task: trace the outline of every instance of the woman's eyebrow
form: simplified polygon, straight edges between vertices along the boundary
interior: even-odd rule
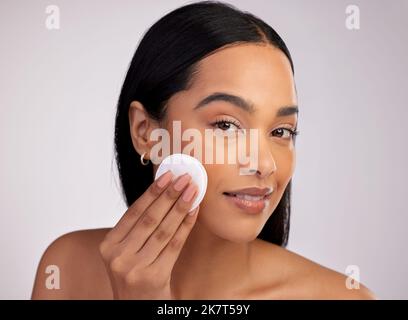
[[[253,103],[239,96],[234,95],[222,92],[215,92],[206,97],[199,102],[194,108],[194,110],[205,106],[214,101],[224,101],[228,102],[237,107],[242,109],[247,112],[252,113],[256,110]],[[276,114],[277,117],[287,116],[298,113],[298,106],[294,105],[284,106],[279,108]]]
[[[237,107],[242,109],[247,112],[252,113],[255,111],[254,105],[250,102],[241,97],[234,95],[226,93],[220,92],[215,92],[206,97],[199,102],[194,108],[195,109],[201,108],[202,107],[214,101],[225,101],[230,103]]]

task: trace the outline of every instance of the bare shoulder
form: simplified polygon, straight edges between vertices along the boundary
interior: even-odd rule
[[[40,260],[37,271],[31,298],[34,299],[100,299],[108,298],[111,291],[109,278],[102,259],[99,252],[99,245],[110,228],[103,229],[96,229],[80,230],[67,233],[57,238],[47,247]]]
[[[377,298],[371,290],[361,283],[353,282],[352,288],[346,284],[349,283],[348,276],[336,271],[323,266],[285,248],[259,239],[257,242],[257,247],[262,254],[260,255],[263,266],[268,266],[266,270],[274,270],[274,274],[268,278],[274,285],[267,292],[271,298],[286,299],[342,299],[346,300],[357,299],[369,300]]]

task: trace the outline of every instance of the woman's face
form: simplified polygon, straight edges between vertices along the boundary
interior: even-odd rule
[[[181,134],[185,129],[194,128],[200,131],[202,138],[201,160],[208,174],[208,187],[198,215],[198,223],[219,237],[236,242],[247,242],[255,239],[278,204],[292,176],[295,165],[295,153],[294,142],[290,130],[296,131],[297,123],[297,113],[289,110],[278,116],[278,110],[283,107],[296,106],[297,102],[294,82],[289,61],[282,51],[271,46],[247,44],[227,47],[201,60],[193,85],[188,90],[179,92],[172,96],[168,104],[164,128],[168,130],[173,141],[173,121],[181,121]],[[235,164],[227,160],[228,148],[237,142],[236,134],[239,129],[257,129],[258,159],[255,174],[247,175],[240,174],[240,169],[249,165],[240,163],[237,157]],[[266,201],[239,200],[230,192],[249,187],[273,188],[273,192]],[[205,153],[209,142],[205,138],[204,129],[222,129],[231,139],[224,138],[222,145],[213,144],[214,161],[206,164]],[[213,93],[224,93],[241,97],[255,108],[252,112],[225,100],[215,100],[196,108],[200,101]],[[216,152],[222,152],[224,161],[220,164],[215,163]],[[181,141],[181,150],[188,145],[191,141]],[[246,155],[249,155],[251,145],[247,145]]]

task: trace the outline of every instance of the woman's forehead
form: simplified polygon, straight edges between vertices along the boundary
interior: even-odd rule
[[[273,104],[280,105],[297,104],[293,75],[291,70],[290,63],[285,54],[278,49],[271,46],[249,45],[240,45],[221,50],[203,59],[198,66],[198,71],[194,76],[193,84],[188,91],[188,94],[197,98],[216,92],[229,92],[239,94],[252,101],[256,104],[262,104],[266,102]]]
[[[201,60],[198,64],[198,71],[197,76],[198,80],[223,80],[241,78],[248,76],[268,77],[269,78],[284,77],[291,78],[292,74],[289,60],[281,50],[270,45],[244,44],[246,45],[237,45],[220,50]]]

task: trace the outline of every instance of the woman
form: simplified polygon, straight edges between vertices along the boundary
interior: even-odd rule
[[[298,115],[293,63],[285,43],[271,27],[257,17],[220,2],[206,1],[187,5],[171,12],[155,23],[144,36],[133,57],[119,97],[115,129],[116,158],[124,196],[129,207],[120,220],[113,228],[77,231],[61,236],[48,247],[40,261],[32,295],[33,299],[318,299],[371,299],[375,296],[361,283],[358,289],[348,289],[346,276],[317,264],[286,249],[289,229],[291,180],[295,165],[295,138],[297,133]],[[153,161],[152,150],[158,142],[151,139],[151,133],[156,129],[165,129],[173,136],[173,123],[180,121],[182,131],[194,127],[204,136],[204,130],[213,129],[232,135],[243,129],[257,129],[258,160],[255,170],[249,175],[240,175],[241,163],[203,164],[208,174],[208,188],[200,207],[188,214],[189,209],[197,193],[197,187],[188,175],[176,178],[169,172],[153,183],[157,165]],[[60,273],[59,290],[49,290],[45,284],[49,275],[45,271],[48,265],[57,266]],[[180,141],[182,149],[187,141]]]

